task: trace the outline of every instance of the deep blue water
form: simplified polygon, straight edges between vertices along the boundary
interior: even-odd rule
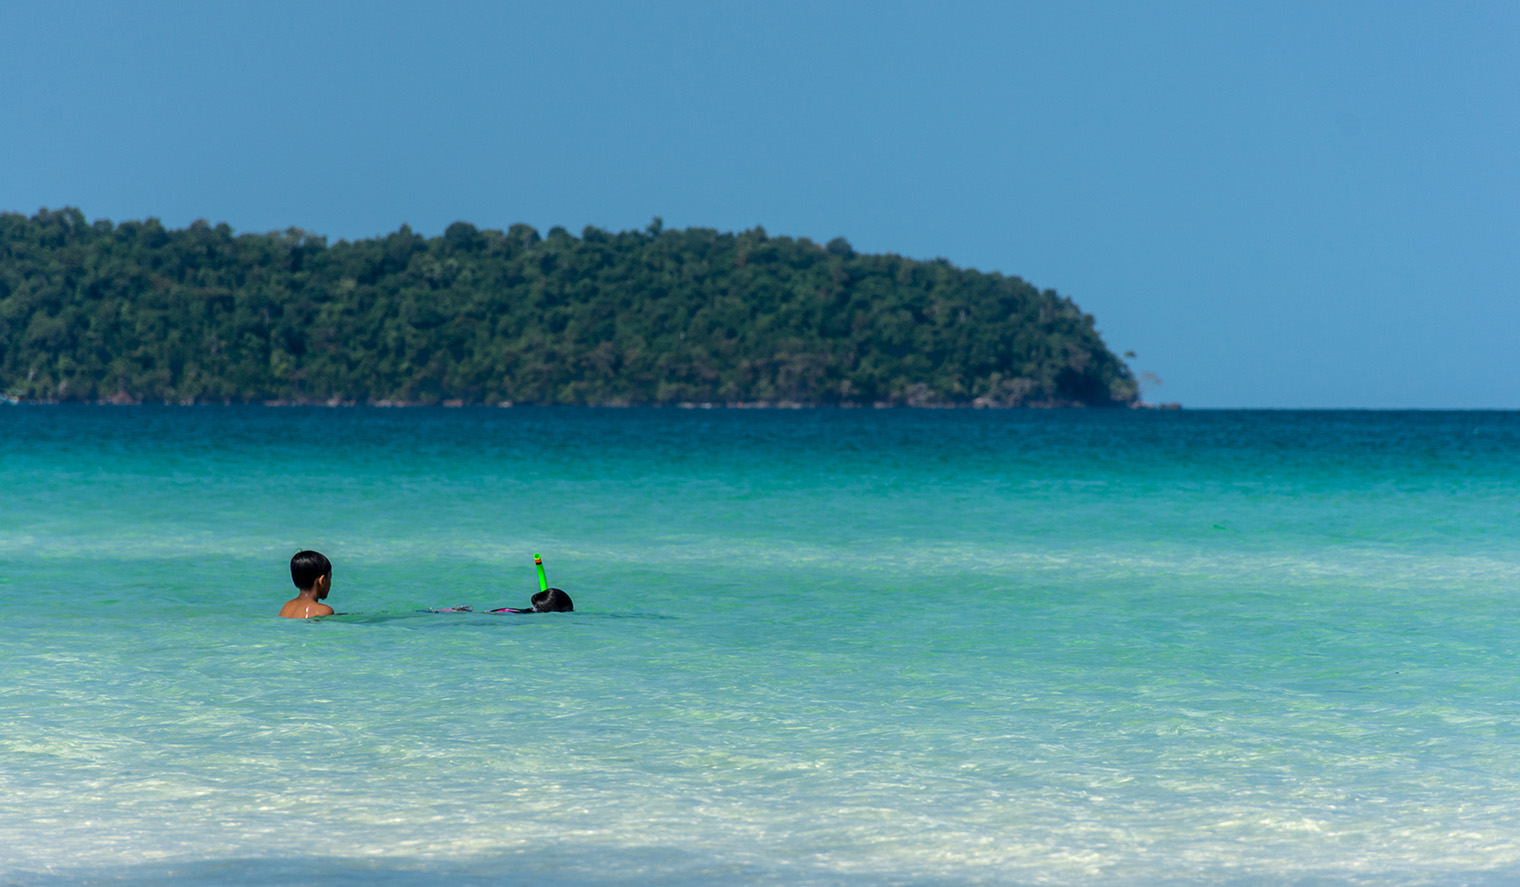
[[[1506,884],[1520,881],[1520,613],[1515,597],[1520,556],[1520,413],[188,408],[0,407],[0,883],[11,884],[1113,884]],[[335,617],[303,623],[273,618],[291,588],[287,560],[309,546],[333,559]],[[436,606],[522,606],[536,586],[534,551],[577,612],[528,616],[419,613]]]

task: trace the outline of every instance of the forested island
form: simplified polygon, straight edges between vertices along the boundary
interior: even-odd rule
[[[958,268],[946,261],[856,253],[842,237],[821,245],[807,239],[696,228],[671,231],[656,218],[645,230],[614,233],[588,226],[578,237],[556,226],[544,235],[522,223],[502,232],[455,222],[441,237],[422,237],[405,227],[384,237],[335,243],[301,230],[245,235],[201,221],[175,231],[152,219],[115,224],[69,209],[0,215],[0,393],[21,400],[193,403],[906,405],[911,406],[1135,406],[1139,391],[1130,369],[1104,346],[1091,318],[1065,297],[1009,276]]]

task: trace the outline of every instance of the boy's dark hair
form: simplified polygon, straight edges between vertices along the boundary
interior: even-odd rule
[[[297,588],[304,591],[312,588],[320,578],[331,573],[332,568],[328,558],[318,552],[304,549],[293,556],[290,563],[292,579]]]
[[[534,612],[566,612],[573,611],[573,603],[569,595],[559,588],[551,588],[534,594],[530,599]]]

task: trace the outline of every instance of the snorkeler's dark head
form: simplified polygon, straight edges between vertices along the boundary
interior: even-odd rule
[[[573,603],[569,595],[559,588],[548,588],[547,590],[536,593],[532,596],[531,601],[534,612],[564,612],[573,611]]]
[[[320,578],[331,573],[332,568],[328,558],[318,552],[310,550],[302,550],[292,557],[290,565],[292,578],[296,587],[304,591],[312,588]]]

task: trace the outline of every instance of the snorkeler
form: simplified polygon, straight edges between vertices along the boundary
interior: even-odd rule
[[[566,612],[574,611],[573,603],[569,595],[561,589],[548,586],[541,555],[534,552],[534,559],[541,591],[533,595],[530,600],[531,609],[509,608],[499,608],[488,611],[494,613],[521,613]]]
[[[504,607],[484,611],[496,614],[506,613],[519,614],[557,612],[570,612],[574,610],[573,602],[568,594],[562,589],[548,587],[541,556],[535,552],[534,558],[541,590],[530,597],[530,608],[520,608]],[[450,607],[431,608],[420,612],[439,613],[473,613],[473,608],[469,606],[454,606]]]
[[[278,615],[287,618],[303,619],[334,614],[333,608],[321,602],[330,593],[332,568],[330,562],[325,556],[315,551],[303,550],[293,556],[290,563],[292,579],[299,592],[297,596],[284,604]]]

